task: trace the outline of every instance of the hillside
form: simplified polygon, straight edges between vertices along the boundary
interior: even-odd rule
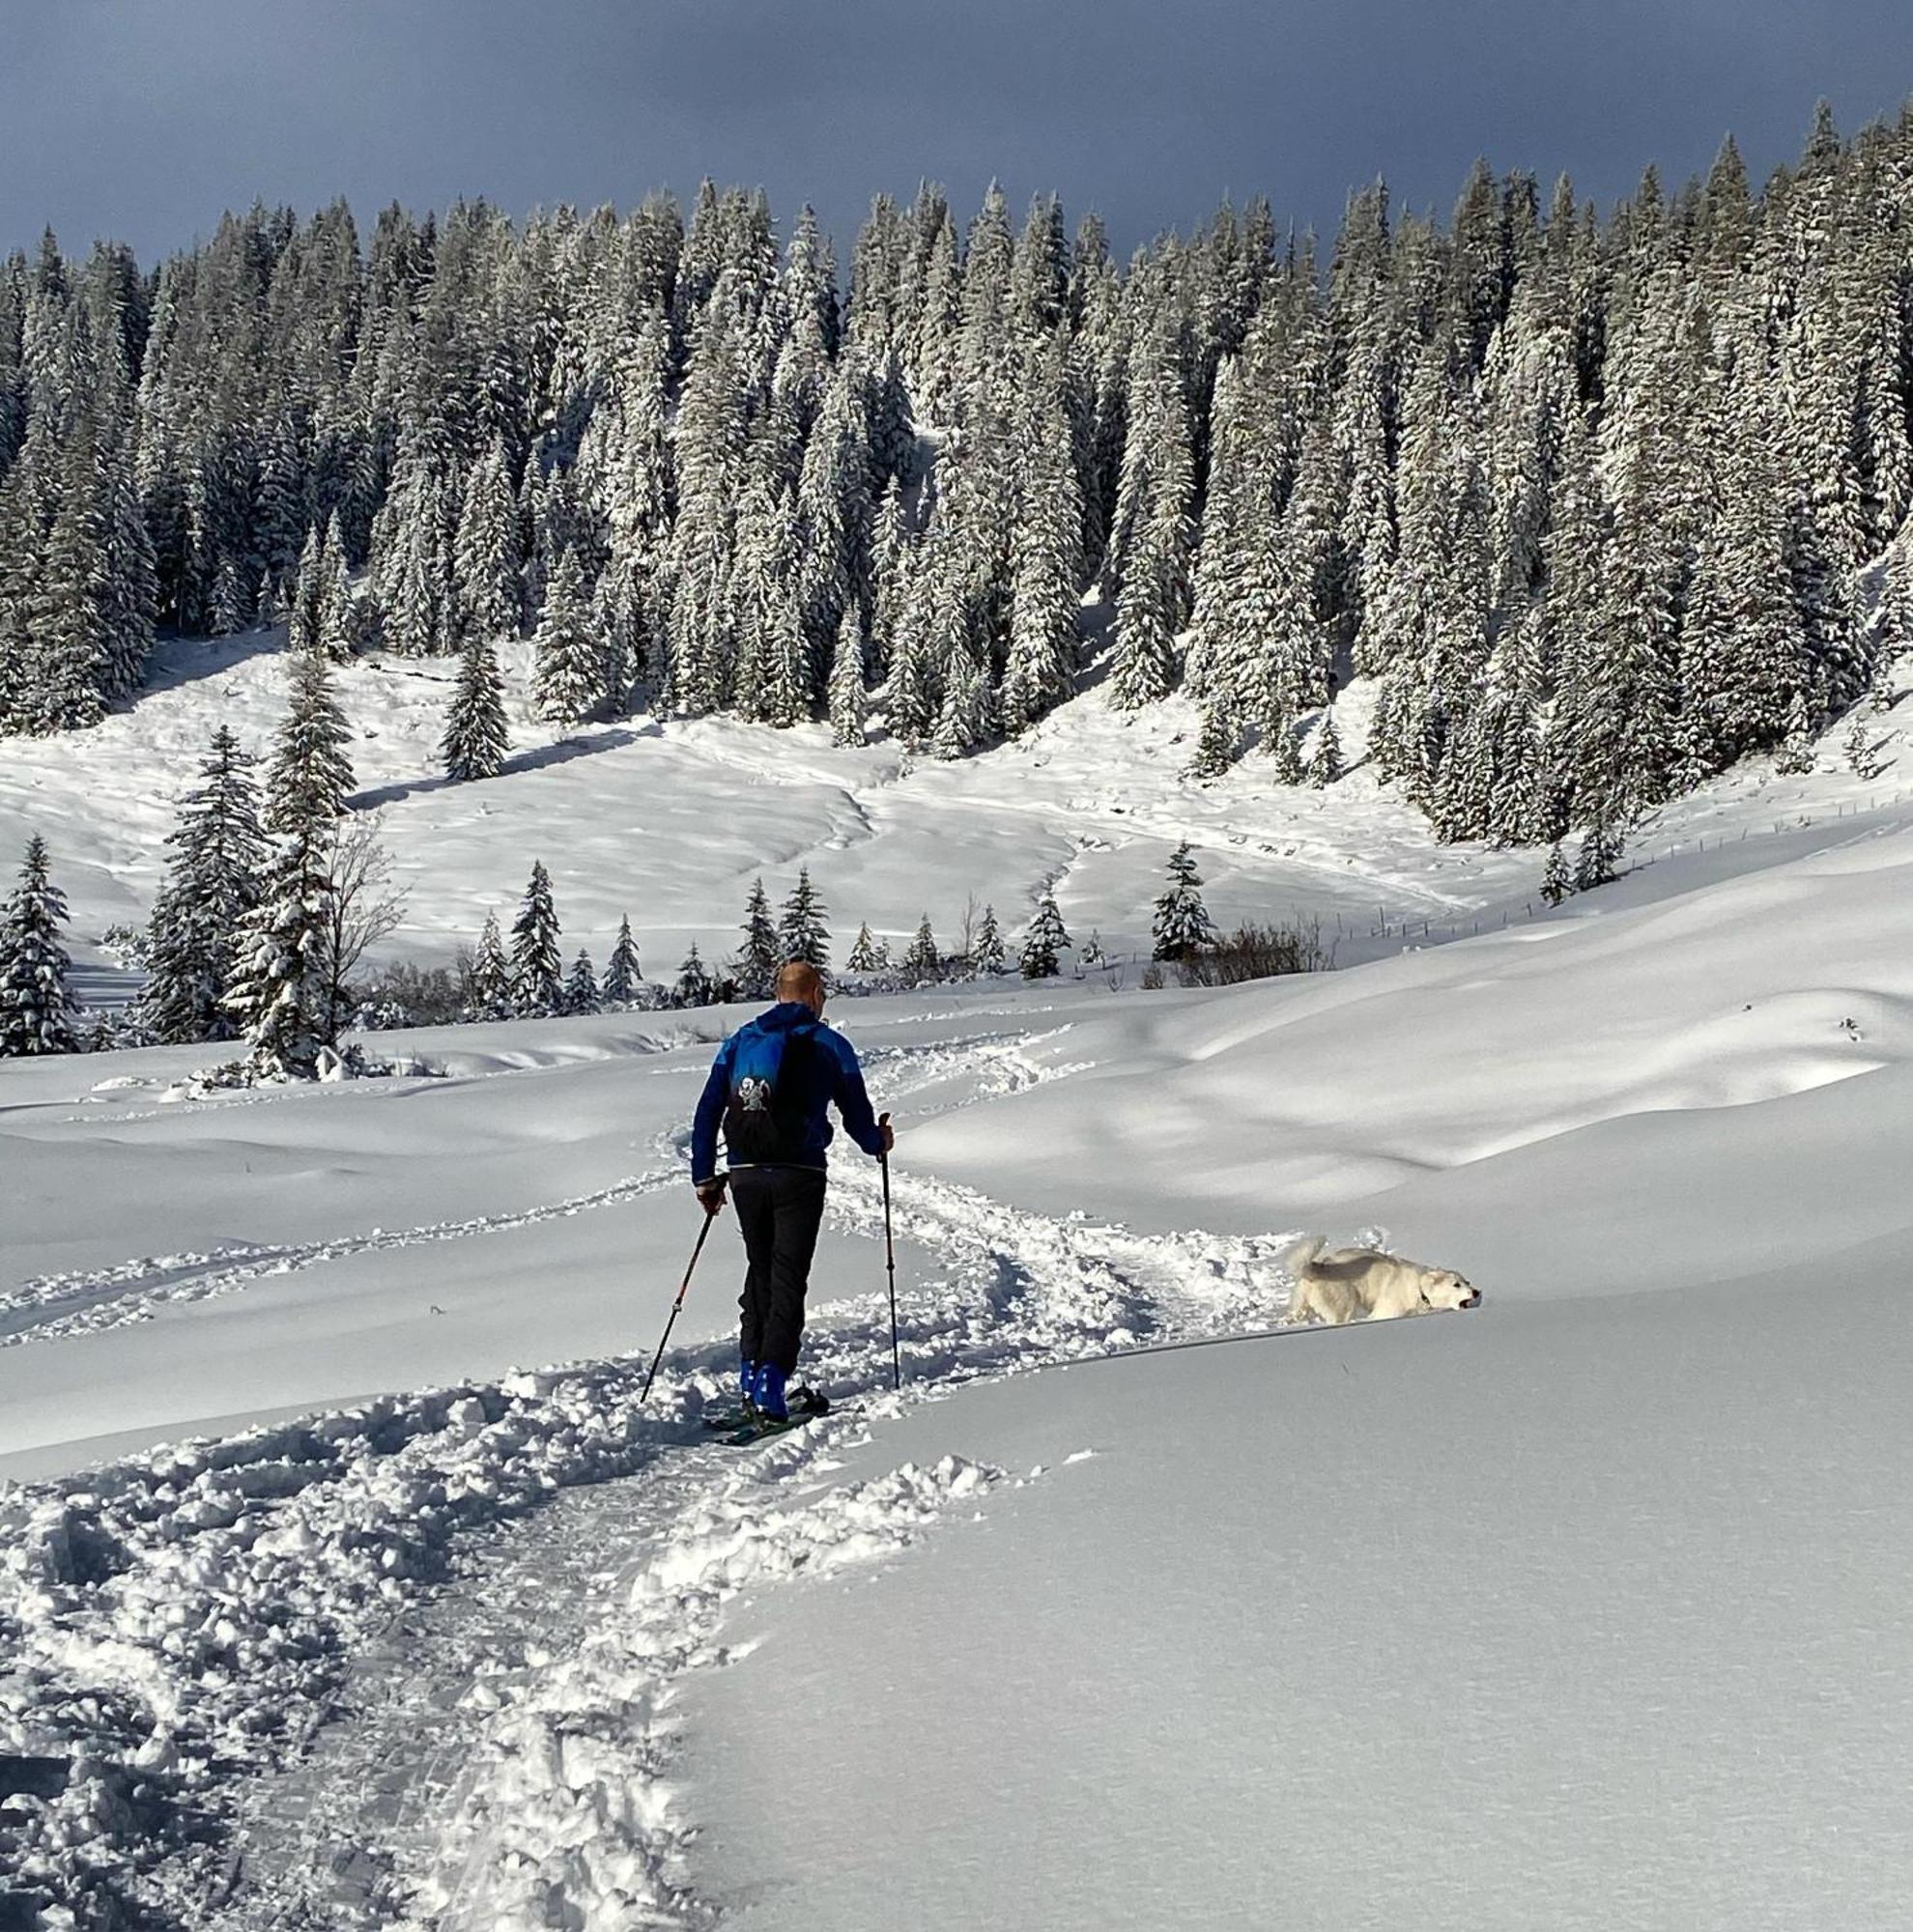
[[[649,1410],[636,1388],[689,1243],[681,1134],[720,1012],[513,1023],[396,1037],[443,1075],[194,1098],[192,1048],[12,1065],[0,1090],[0,1155],[11,1179],[0,1381],[0,1531],[25,1558],[0,1606],[25,1671],[0,1679],[0,1747],[151,1754],[164,1792],[217,1821],[201,1848],[174,1847],[137,1810],[67,1850],[29,1841],[40,1882],[99,1885],[101,1857],[155,1921],[229,1927],[673,1923],[890,1925],[899,1898],[937,1896],[945,1923],[985,1926],[1035,1896],[1057,1925],[1266,1924],[1271,1915],[1442,1925],[1747,1925],[1823,1906],[1850,1925],[1883,1925],[1913,1863],[1878,1796],[1898,1786],[1908,1533],[1898,1312],[1913,1257],[1906,1205],[1913,833],[1902,806],[1842,810],[1848,778],[1806,779],[1789,832],[1753,830],[1774,784],[1696,797],[1696,822],[1750,835],[1663,859],[1559,914],[1321,977],[1210,993],[1114,991],[1099,978],[847,1003],[840,1011],[902,1130],[896,1170],[905,1391],[891,1398],[874,1174],[841,1161],[808,1368],[856,1406],[743,1460],[698,1441],[697,1415],[728,1372],[731,1236],[705,1261]],[[1280,1328],[1287,1236],[1380,1223],[1404,1251],[1463,1268],[1487,1296],[1474,1315],[1186,1352],[1174,1345]],[[794,1735],[816,1770],[769,1833],[739,1830],[785,1765]],[[1390,1774],[1456,1796],[1434,1816],[1350,1800]],[[897,1780],[899,1742],[922,1739],[921,1774]]]
[[[777,898],[807,864],[827,897],[841,959],[862,920],[899,950],[926,912],[946,948],[956,942],[966,900],[992,901],[1013,933],[1047,883],[1077,941],[1098,930],[1111,953],[1147,952],[1151,908],[1175,843],[1194,842],[1217,922],[1317,920],[1342,964],[1498,922],[1539,915],[1540,851],[1436,841],[1424,818],[1364,762],[1374,686],[1358,681],[1337,704],[1351,772],[1327,791],[1274,783],[1259,756],[1208,782],[1188,779],[1198,718],[1180,697],[1134,715],[1113,710],[1099,682],[1021,737],[958,762],[914,757],[887,739],[856,752],[832,747],[822,725],[777,731],[728,719],[629,721],[566,732],[535,717],[529,645],[515,646],[506,665],[513,754],[500,779],[449,785],[438,758],[452,668],[375,653],[338,672],[362,811],[375,810],[410,902],[388,954],[446,966],[494,910],[509,921],[534,859],[549,867],[567,948],[587,945],[601,966],[627,913],[646,974],[669,983],[693,939],[710,959],[729,956],[752,879],[761,874]],[[90,729],[50,739],[0,738],[0,855],[15,854],[38,829],[72,907],[75,958],[98,968],[98,936],[115,923],[143,923],[164,873],[166,838],[216,724],[264,754],[285,708],[283,632],[226,641],[185,640],[166,646],[154,688]],[[1840,725],[1827,732],[1813,775],[1785,780],[1755,758],[1663,808],[1636,840],[1632,861],[1676,857],[1752,840],[1745,864],[1771,864],[1777,833],[1819,840],[1828,818],[1913,799],[1900,724],[1906,700],[1883,718],[1862,713],[1884,745],[1880,777],[1861,781],[1842,767]]]

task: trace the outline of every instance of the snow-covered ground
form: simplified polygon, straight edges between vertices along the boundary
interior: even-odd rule
[[[438,1030],[391,1038],[439,1072],[336,1088],[196,1096],[189,1049],[0,1067],[0,1749],[62,1759],[65,1795],[0,1800],[0,1876],[157,1927],[948,1926],[1889,1927],[1913,1886],[1902,1794],[1913,1772],[1913,1445],[1904,1427],[1913,1225],[1913,774],[1733,775],[1668,813],[1630,878],[1545,915],[1531,856],[1438,849],[1359,774],[1330,798],[1183,785],[1161,723],[1127,724],[1091,696],[1024,746],[950,769],[720,725],[672,726],[486,785],[395,799],[388,836],[420,881],[406,942],[430,957],[545,854],[594,945],[630,904],[650,956],[729,927],[742,881],[809,857],[842,927],[914,925],[922,893],[1026,894],[1057,863],[1069,920],[1135,939],[1166,847],[1196,837],[1220,917],[1343,910],[1357,969],[1212,993],[1113,989],[1102,976],[846,1003],[839,1011],[900,1127],[895,1173],[904,1391],[893,1397],[875,1172],[853,1153],[839,1163],[807,1367],[846,1402],[825,1422],[746,1454],[705,1440],[699,1414],[725,1382],[737,1256],[728,1221],[700,1267],[649,1405],[637,1392],[698,1224],[681,1178],[684,1122],[724,1010]],[[87,931],[144,904],[168,807],[214,704],[263,734],[275,661],[221,647],[212,669],[54,749],[0,744],[0,845],[38,812]],[[1287,1238],[1368,1227],[1483,1288],[1476,1313],[1331,1334],[1285,1329]],[[360,781],[416,783],[435,721],[421,696],[382,710]]]
[[[513,911],[535,859],[548,866],[568,949],[586,944],[601,966],[627,913],[648,975],[670,981],[693,938],[709,957],[728,956],[754,876],[781,897],[806,864],[825,895],[841,955],[860,923],[905,942],[927,911],[944,946],[955,946],[967,899],[992,902],[1013,933],[1049,884],[1073,937],[1146,952],[1152,905],[1175,844],[1194,842],[1216,921],[1317,919],[1343,962],[1539,911],[1540,855],[1435,844],[1422,818],[1362,765],[1373,690],[1359,683],[1342,696],[1337,716],[1353,771],[1328,792],[1271,785],[1257,756],[1211,785],[1187,781],[1197,713],[1180,697],[1130,717],[1093,689],[1016,741],[956,764],[907,756],[887,741],[855,751],[833,748],[823,725],[778,732],[723,719],[664,723],[645,717],[563,733],[537,720],[529,701],[529,645],[505,648],[515,754],[500,780],[456,786],[442,778],[438,751],[453,666],[374,655],[339,671],[362,809],[377,809],[410,909],[388,951],[431,966],[474,941],[487,910]],[[152,688],[92,730],[48,740],[0,737],[0,862],[10,872],[31,831],[43,834],[72,908],[75,957],[94,960],[96,937],[113,923],[142,923],[164,870],[164,839],[217,723],[263,754],[284,710],[285,663],[277,632],[220,641],[184,640],[162,646]],[[1815,776],[1792,781],[1753,765],[1670,807],[1639,842],[1637,858],[1746,841],[1753,865],[1772,863],[1760,841],[1889,802],[1913,806],[1913,762],[1899,752],[1907,701],[1880,722],[1888,769],[1869,782],[1842,771],[1831,733]]]

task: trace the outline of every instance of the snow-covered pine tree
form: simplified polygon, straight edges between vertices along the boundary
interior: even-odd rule
[[[1003,972],[1006,962],[1005,946],[993,906],[986,902],[976,937],[973,957],[974,968],[981,974],[995,975]]]
[[[460,668],[449,707],[441,750],[446,776],[456,781],[496,778],[501,771],[510,746],[503,705],[501,680],[491,636],[473,628],[461,650]]]
[[[784,904],[778,935],[779,945],[785,960],[803,960],[822,970],[829,966],[829,932],[824,923],[827,910],[820,895],[812,884],[807,866],[801,868],[797,884]]]
[[[1271,724],[1263,746],[1268,755],[1270,774],[1274,782],[1289,785],[1302,783],[1305,774],[1296,743],[1294,724],[1288,716],[1281,716]]]
[[[860,974],[874,973],[885,969],[889,964],[888,948],[873,937],[867,923],[862,923],[846,962],[847,971]]]
[[[300,555],[287,620],[288,626],[287,647],[290,652],[304,654],[313,652],[319,644],[323,591],[322,532],[316,524],[308,526]]]
[[[1842,745],[1842,755],[1850,772],[1864,781],[1870,782],[1883,774],[1888,767],[1880,755],[1884,741],[1874,738],[1867,725],[1862,712],[1856,708]]]
[[[1577,856],[1573,883],[1575,892],[1586,892],[1616,878],[1618,862],[1623,849],[1620,836],[1604,819],[1596,818],[1585,830]]]
[[[1154,552],[1138,550],[1129,558],[1118,603],[1117,625],[1118,644],[1110,683],[1111,700],[1120,709],[1134,710],[1167,696],[1174,686],[1176,668],[1173,599],[1167,563]]]
[[[555,908],[550,880],[541,860],[534,864],[518,916],[514,923],[511,956],[513,996],[520,1010],[530,1013],[555,1012],[561,1009],[563,967],[559,949],[560,929]]]
[[[917,984],[935,982],[941,976],[941,958],[927,911],[901,961],[902,971],[909,980]]]
[[[1775,757],[1775,770],[1785,776],[1804,776],[1814,770],[1816,730],[1810,698],[1804,689],[1797,689],[1789,701],[1785,736]]]
[[[1083,505],[1072,456],[1072,434],[1066,407],[1060,358],[1047,355],[1019,418],[1016,513],[1010,538],[1008,635],[1000,701],[1004,728],[1014,736],[1070,694],[1073,686],[1079,648],[1079,603]]]
[[[317,647],[324,657],[338,664],[352,659],[358,641],[358,613],[353,591],[339,516],[335,510],[329,519],[322,547],[315,634]]]
[[[679,1007],[694,1007],[708,1004],[712,995],[712,982],[701,959],[697,943],[693,941],[681,965],[674,987],[674,1000]]]
[[[1070,941],[1052,894],[1046,891],[1040,900],[1021,951],[1019,968],[1023,979],[1032,980],[1053,977],[1059,969],[1059,952],[1070,945]]]
[[[503,945],[496,914],[488,911],[471,968],[471,991],[475,1002],[484,1015],[503,1014],[512,1004],[512,972]]]
[[[1205,706],[1196,750],[1186,769],[1186,777],[1201,782],[1220,778],[1234,765],[1239,740],[1239,732],[1220,704],[1213,702]]]
[[[257,786],[251,775],[256,761],[244,753],[230,725],[216,726],[198,784],[183,801],[180,821],[167,841],[174,855],[150,921],[149,978],[140,1001],[142,1020],[159,1041],[177,1043],[231,1037],[234,1021],[224,1002],[235,976],[241,933],[261,896],[270,849],[260,822]]]
[[[621,919],[617,939],[608,963],[601,990],[604,1003],[611,1007],[622,1007],[635,999],[642,980],[642,969],[627,915]]]
[[[828,704],[834,743],[842,746],[860,746],[865,742],[868,700],[865,678],[864,650],[860,617],[854,605],[846,605],[836,638],[828,685]]]
[[[562,1000],[563,1010],[566,1014],[579,1016],[593,1014],[601,1009],[601,994],[588,951],[581,947],[563,989]]]
[[[517,508],[502,436],[497,435],[468,481],[454,542],[454,574],[460,631],[468,640],[475,635],[494,640],[517,636],[521,618],[521,542]]]
[[[68,916],[64,896],[50,879],[48,850],[38,833],[29,838],[17,885],[0,912],[0,1057],[61,1054],[78,1051],[74,1021],[79,1009],[69,984],[70,959],[60,936]]]
[[[1540,886],[1541,896],[1551,905],[1557,905],[1575,890],[1572,875],[1565,857],[1561,841],[1557,839],[1551,844]]]
[[[1202,882],[1188,841],[1181,843],[1168,863],[1169,888],[1156,902],[1153,923],[1154,957],[1158,960],[1183,960],[1214,941],[1214,931],[1201,895]]]
[[[260,902],[247,921],[226,1004],[246,1039],[248,1066],[256,1079],[311,1078],[322,1047],[329,1043],[332,1028],[328,946],[333,893],[326,853],[330,821],[312,817],[295,824],[285,837],[270,867]]]
[[[573,723],[590,719],[606,706],[608,696],[603,647],[589,621],[588,598],[577,551],[567,549],[551,579],[534,638],[534,688],[541,716],[555,723]]]
[[[1334,783],[1343,774],[1343,755],[1335,724],[1333,707],[1329,706],[1324,710],[1321,722],[1315,734],[1307,766],[1307,782],[1318,788],[1325,788]]]
[[[351,734],[335,696],[328,665],[316,648],[288,653],[289,709],[277,737],[266,785],[268,826],[276,833],[327,825],[340,814],[356,781],[346,748]]]
[[[244,631],[250,614],[247,598],[237,559],[230,554],[221,558],[215,575],[208,610],[208,631],[214,637],[233,637]]]
[[[761,877],[756,879],[748,898],[746,916],[742,928],[744,942],[734,965],[740,992],[748,999],[770,999],[785,955]]]

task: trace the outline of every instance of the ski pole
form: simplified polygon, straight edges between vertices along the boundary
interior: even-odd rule
[[[664,1332],[641,1392],[639,1406],[646,1400],[674,1322],[683,1304],[697,1264],[716,1214],[707,1210],[682,1281],[671,1307]]]
[[[893,1388],[900,1388],[900,1361],[899,1348],[895,1271],[894,1242],[892,1229],[889,1155],[886,1149],[881,1156],[885,1237],[893,1347]],[[880,1124],[888,1122],[890,1116],[886,1113],[880,1119]]]

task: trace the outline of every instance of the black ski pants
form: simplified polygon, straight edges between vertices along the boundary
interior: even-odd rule
[[[827,1175],[820,1169],[785,1166],[757,1166],[731,1169],[728,1185],[748,1255],[748,1270],[741,1297],[741,1357],[775,1364],[787,1377],[795,1372],[803,1334],[808,1279],[823,1211]]]

